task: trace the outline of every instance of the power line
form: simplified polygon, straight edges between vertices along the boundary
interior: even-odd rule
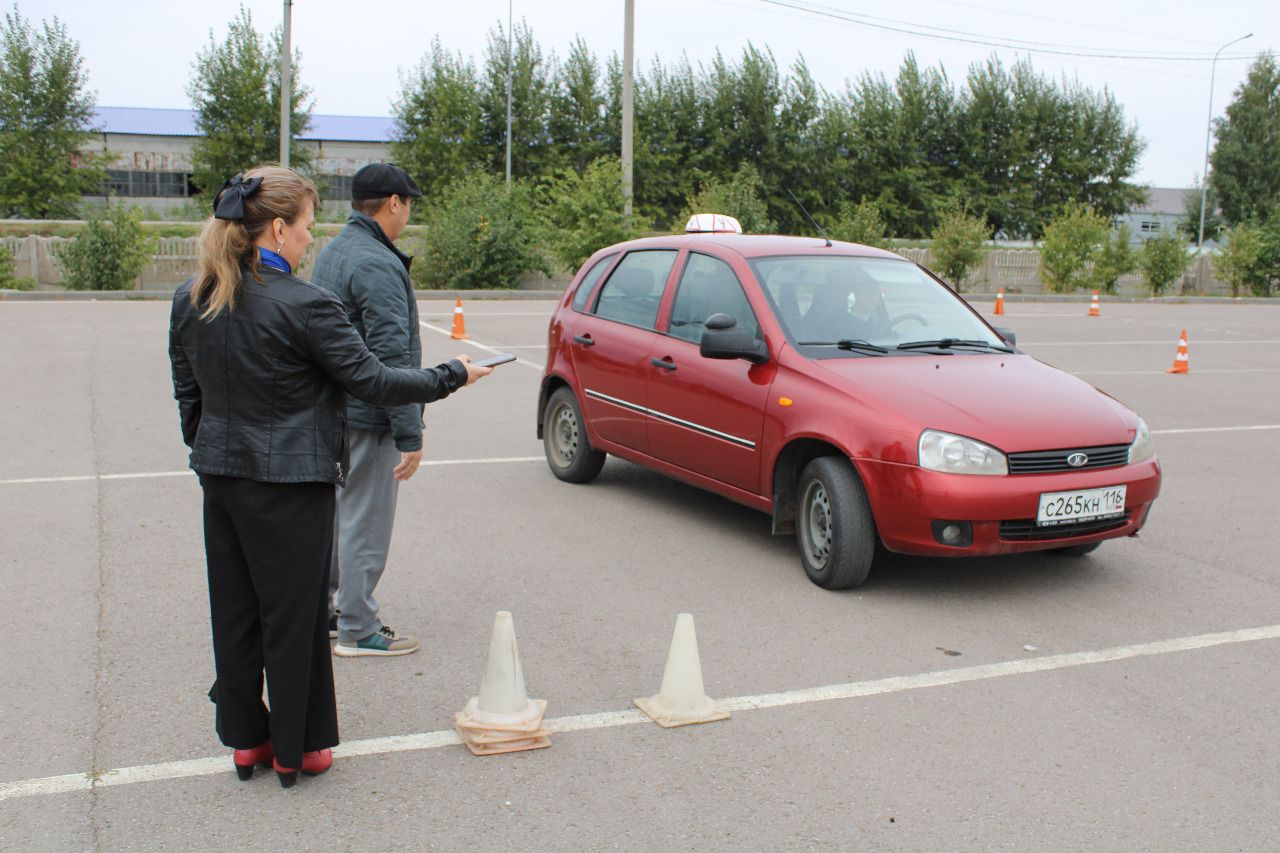
[[[861,14],[819,5],[785,0],[757,0],[761,3],[868,28],[900,33],[925,38],[1035,53],[1097,59],[1148,60],[1187,62],[1212,62],[1212,54],[1157,52],[1102,52],[1107,49],[1084,48],[1003,38]],[[1249,59],[1252,55],[1244,55],[1219,59]]]

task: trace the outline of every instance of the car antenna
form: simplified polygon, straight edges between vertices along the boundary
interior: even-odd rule
[[[826,233],[814,218],[812,217],[792,191],[788,187],[787,192],[800,209],[804,215],[824,239],[826,243],[826,247],[832,247],[832,242]]]

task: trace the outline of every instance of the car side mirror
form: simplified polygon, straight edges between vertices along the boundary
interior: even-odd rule
[[[700,352],[703,357],[728,360],[741,358],[757,364],[766,363],[769,359],[768,349],[764,342],[757,340],[751,331],[738,326],[734,317],[724,313],[716,313],[707,318],[704,324],[704,331],[700,341]]]
[[[1012,329],[1001,327],[994,327],[996,332],[1007,342],[1011,345],[1016,346],[1017,340],[1016,334]]]

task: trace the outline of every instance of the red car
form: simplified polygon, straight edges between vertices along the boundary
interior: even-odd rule
[[[536,425],[551,469],[561,480],[582,484],[595,478],[609,453],[771,514],[775,534],[795,533],[804,570],[814,583],[833,590],[863,583],[880,543],[888,551],[929,556],[976,556],[1052,550],[1080,556],[1107,539],[1137,534],[1160,490],[1161,473],[1149,430],[1135,413],[1103,392],[1016,349],[1013,333],[991,327],[941,280],[898,255],[859,245],[802,237],[752,236],[729,232],[645,238],[601,249],[583,265],[552,316]]]

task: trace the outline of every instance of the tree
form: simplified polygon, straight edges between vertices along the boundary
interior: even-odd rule
[[[480,142],[480,94],[474,64],[444,50],[436,37],[429,53],[407,79],[402,79],[400,95],[392,106],[396,117],[396,137],[391,144],[392,156],[416,181],[423,193],[423,201],[414,207],[415,217],[420,217],[455,182],[484,166],[487,159]]]
[[[547,272],[547,264],[537,247],[537,231],[529,191],[524,181],[515,182],[508,188],[501,177],[476,172],[447,188],[439,202],[427,214],[428,235],[425,256],[411,270],[415,286],[442,289],[485,289],[514,287],[519,276],[532,271]]]
[[[193,183],[204,192],[216,190],[227,178],[261,163],[279,162],[281,33],[278,27],[265,41],[254,27],[249,10],[242,6],[222,43],[217,43],[211,30],[207,47],[197,54],[188,91],[197,113],[196,126],[202,136],[192,149]],[[290,131],[293,141],[307,128],[313,108],[306,101],[311,91],[300,83],[300,54],[296,50],[292,59],[292,81]],[[310,168],[311,153],[306,147],[290,144],[290,167],[305,172]]]
[[[1261,229],[1247,223],[1242,223],[1225,231],[1226,246],[1214,258],[1214,268],[1217,275],[1229,282],[1232,297],[1239,297],[1243,289],[1247,287],[1254,290],[1260,285],[1265,285],[1265,276],[1259,274],[1259,262],[1262,252],[1263,235]]]
[[[552,146],[562,165],[581,173],[592,163],[607,152],[608,135],[604,126],[606,101],[599,64],[582,37],[576,37],[572,45],[567,60],[556,67],[553,75],[549,107],[548,130]]]
[[[511,51],[512,115],[512,177],[532,178],[547,173],[555,164],[556,152],[549,133],[548,121],[553,83],[549,75],[549,64],[526,21],[514,25]],[[499,24],[490,33],[480,91],[480,134],[481,150],[488,153],[488,170],[494,174],[504,174],[507,131],[508,38],[504,28]]]
[[[698,192],[688,198],[684,211],[676,224],[682,228],[689,217],[696,213],[718,213],[734,217],[739,221],[744,233],[773,233],[776,227],[769,215],[768,209],[762,197],[762,184],[759,172],[752,163],[744,163],[727,179],[710,178],[700,184]]]
[[[931,253],[941,275],[959,292],[969,273],[983,262],[986,251],[984,243],[990,236],[990,228],[984,220],[972,216],[958,203],[952,203],[942,213],[932,236]]]
[[[1183,217],[1178,223],[1177,227],[1189,241],[1198,241],[1200,233],[1202,192],[1199,177],[1191,187],[1184,191],[1182,196],[1183,208]],[[1211,185],[1204,193],[1204,238],[1206,242],[1217,239],[1225,229],[1226,224],[1218,208],[1217,194]]]
[[[886,225],[881,215],[879,205],[875,199],[863,199],[854,205],[847,201],[841,204],[839,216],[828,225],[829,235],[834,239],[882,248],[890,244],[886,234]]]
[[[69,37],[65,26],[56,18],[43,22],[38,33],[15,7],[5,15],[0,37],[0,215],[33,218],[75,218],[82,195],[99,192],[106,175],[99,158],[80,153],[80,147],[93,137],[89,130],[95,104],[77,42]]]
[[[1135,270],[1138,263],[1138,256],[1131,244],[1131,234],[1128,226],[1122,223],[1103,239],[1094,260],[1092,287],[1110,294],[1115,293],[1119,278]]]
[[[1226,107],[1226,116],[1215,123],[1216,144],[1211,157],[1210,188],[1218,194],[1222,216],[1231,226],[1248,221],[1265,222],[1280,202],[1280,67],[1272,54],[1264,53],[1251,65],[1246,80],[1237,88],[1233,102]]]
[[[633,238],[649,226],[640,216],[634,214],[629,221],[623,214],[624,201],[620,177],[621,169],[619,157],[605,156],[591,163],[581,175],[567,167],[540,188],[546,223],[545,241],[558,261],[567,269],[574,271],[592,254],[602,247]]]
[[[1078,203],[1070,203],[1064,212],[1045,227],[1041,254],[1043,278],[1053,291],[1069,292],[1081,287],[1087,287],[1093,280],[1092,266],[1110,229],[1108,221],[1090,209]]]
[[[140,211],[117,204],[109,206],[105,212],[89,209],[85,226],[58,254],[64,266],[67,288],[74,290],[128,290],[152,258],[154,240],[142,231]]]
[[[1152,292],[1152,297],[1157,296],[1171,284],[1182,277],[1190,262],[1190,256],[1187,251],[1187,244],[1181,236],[1175,233],[1164,236],[1149,238],[1144,244],[1139,257],[1139,266]]]

